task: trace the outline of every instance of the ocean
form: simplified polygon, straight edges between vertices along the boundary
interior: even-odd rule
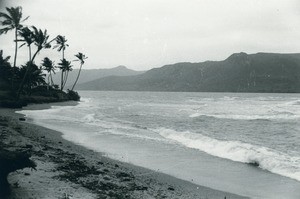
[[[300,94],[223,93],[155,92],[123,92],[79,91],[82,98],[80,103],[75,106],[53,106],[49,109],[37,110],[21,110],[20,113],[25,114],[29,122],[62,132],[64,138],[93,150],[103,152],[108,157],[147,168],[156,173],[164,173],[201,185],[254,198],[279,199],[300,199]]]

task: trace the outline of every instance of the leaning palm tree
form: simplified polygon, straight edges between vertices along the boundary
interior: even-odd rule
[[[26,27],[19,30],[19,34],[21,37],[22,38],[17,41],[23,42],[25,43],[21,44],[19,48],[20,48],[25,45],[27,44],[28,49],[29,51],[29,60],[30,62],[32,57],[31,53],[32,55],[31,48],[31,44],[35,43],[34,42],[34,35],[32,31],[27,27]]]
[[[49,73],[48,78],[48,86],[50,86],[50,82],[51,82],[51,86],[53,86],[54,85],[52,75],[53,72],[55,75],[55,67],[54,62],[47,57],[45,57],[42,62],[42,65],[43,69]]]
[[[13,67],[15,68],[16,66],[17,55],[18,43],[18,29],[19,31],[22,27],[22,24],[20,24],[29,18],[29,16],[22,20],[22,7],[12,7],[10,8],[6,7],[6,9],[7,13],[0,12],[0,18],[3,18],[2,22],[1,20],[1,25],[5,27],[3,28],[1,28],[0,31],[0,35],[2,34],[6,34],[8,31],[13,30],[15,31],[15,41],[14,39],[15,45],[15,51]]]
[[[68,77],[69,71],[72,71],[72,67],[71,62],[66,60],[67,59],[62,59],[60,63],[58,63],[60,69],[62,74],[66,74],[65,75],[62,80],[61,89],[62,91],[67,81]]]
[[[48,41],[49,37],[48,33],[47,35],[47,30],[42,31],[41,29],[38,29],[34,26],[32,26],[33,30],[33,34],[34,44],[35,44],[37,48],[36,51],[33,56],[31,60],[31,62],[34,62],[34,60],[38,53],[43,49],[51,48],[51,43],[54,39],[50,41]]]
[[[71,90],[73,91],[73,90],[76,85],[80,75],[82,67],[85,62],[84,60],[88,58],[89,57],[87,57],[83,54],[79,52],[79,53],[74,56],[77,57],[77,60],[74,61],[80,61],[80,69],[79,69],[77,77],[74,83],[74,85],[73,85]]]
[[[34,63],[34,59],[35,59],[37,55],[42,49],[51,48],[51,47],[50,43],[54,40],[52,40],[49,42],[48,43],[49,35],[47,34],[47,30],[42,31],[41,29],[38,29],[34,26],[32,26],[33,30],[33,35],[34,43],[37,49],[36,50],[31,59],[26,66],[27,68],[20,85],[19,87],[18,94],[17,96],[19,97],[22,91],[24,84],[29,72],[31,67]]]
[[[68,46],[69,48],[69,45],[67,43],[68,40],[66,40],[65,36],[58,35],[55,39],[56,43],[57,44],[53,47],[54,48],[52,49],[57,48],[57,51],[60,52],[61,50],[62,54],[62,60],[66,59],[65,58],[65,51]],[[64,76],[66,76],[66,71],[64,74],[62,71],[61,75],[61,79],[60,88],[63,88],[64,87],[63,83],[64,85]]]

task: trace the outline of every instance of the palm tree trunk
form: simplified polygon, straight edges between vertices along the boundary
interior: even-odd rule
[[[29,65],[27,66],[26,71],[23,78],[18,90],[17,96],[18,100],[19,98],[24,86],[25,80],[28,75],[29,69],[31,68],[31,64],[32,64],[36,56],[40,50],[39,48],[35,53],[31,60],[30,62],[29,60]]]
[[[76,79],[73,86],[72,87],[71,91],[73,91],[74,88],[77,83],[78,80],[80,75],[82,66],[84,64],[81,63],[79,71]]]
[[[61,74],[61,90],[62,92],[64,85],[63,87],[64,81],[64,77],[63,76],[64,74],[62,73],[64,73],[62,69]],[[62,57],[64,61],[64,50],[62,50]]]
[[[65,81],[64,82],[63,87],[65,87],[68,77],[69,71],[66,71]]]
[[[14,65],[12,66],[16,67],[17,53],[18,45],[17,41],[18,43],[17,38],[17,28],[15,28],[15,50],[14,61]]]
[[[51,84],[53,87],[54,84],[51,71],[50,70],[50,76]]]
[[[61,92],[63,89],[63,84],[64,78],[63,77],[64,71],[62,69],[61,74]]]
[[[31,46],[29,44],[28,48],[29,46],[29,62],[31,59],[31,55],[32,57],[31,52]]]
[[[48,78],[47,90],[49,90],[50,84],[50,75],[48,75],[48,76],[47,80]]]

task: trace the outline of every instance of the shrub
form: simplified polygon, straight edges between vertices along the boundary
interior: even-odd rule
[[[79,101],[80,100],[80,96],[76,91],[70,90],[68,88],[67,93],[68,97],[70,100]]]

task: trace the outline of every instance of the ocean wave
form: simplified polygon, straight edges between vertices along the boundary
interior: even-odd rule
[[[95,119],[95,114],[94,113],[92,114],[88,114],[83,117],[81,121],[84,122],[89,123],[93,123],[98,121],[100,120]]]
[[[149,140],[162,142],[166,142],[166,140],[162,139],[162,138],[155,135],[148,134],[144,134],[140,132],[138,134],[134,132],[127,131],[115,129],[111,129],[109,130],[104,132],[104,133],[112,135],[122,136],[123,137],[127,137],[132,139],[133,138],[143,140]]]
[[[221,99],[224,100],[229,101],[233,101],[238,99],[238,97],[233,97],[225,96]]]
[[[291,101],[284,104],[287,105],[293,105],[291,106],[296,105],[300,105],[300,100],[293,100],[295,101]]]
[[[169,129],[162,128],[160,129],[156,129],[155,131],[165,138],[176,142],[186,147],[196,149],[217,157],[228,159],[233,161],[251,164],[254,164],[265,170],[300,181],[300,157],[292,156],[287,155],[289,154],[282,153],[266,147],[258,146],[238,141],[232,141],[220,140],[209,137],[196,133],[188,132],[190,131],[180,132]]]
[[[206,117],[218,119],[224,119],[243,120],[282,120],[299,119],[300,117],[300,115],[297,115],[290,112],[278,112],[273,114],[255,115],[251,115],[233,114],[208,114],[198,113],[194,113],[188,116],[191,118]]]

